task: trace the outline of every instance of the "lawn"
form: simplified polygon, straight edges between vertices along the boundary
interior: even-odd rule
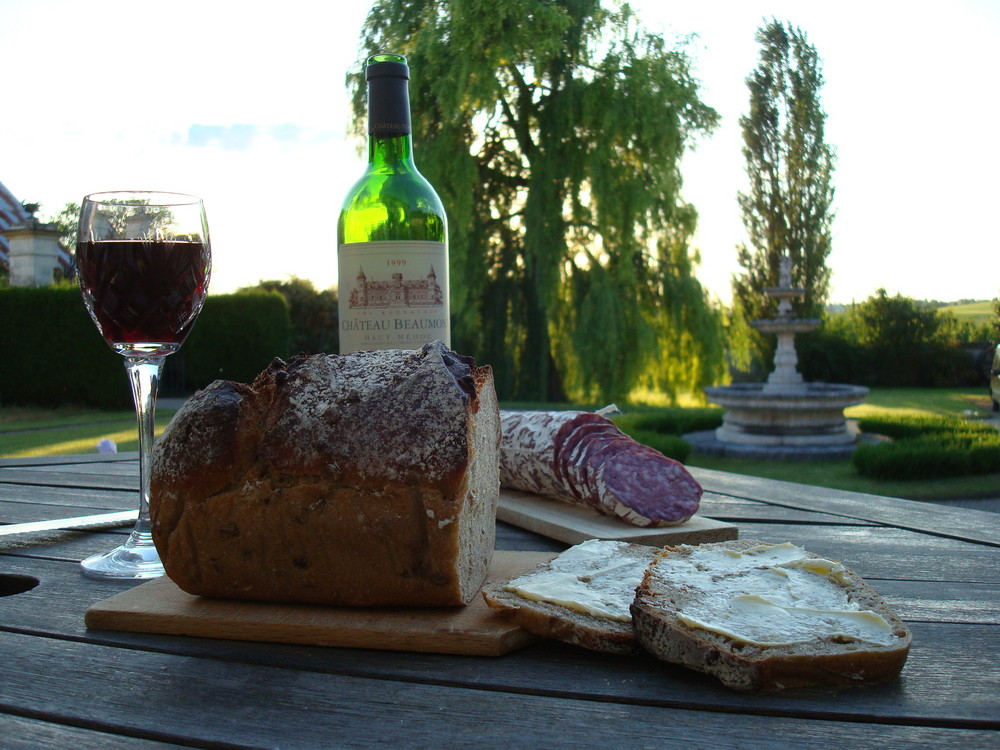
[[[688,461],[689,465],[736,473],[865,493],[922,500],[945,498],[1000,497],[1000,475],[994,474],[930,480],[923,479],[917,482],[874,480],[859,475],[849,460],[783,462],[740,459],[692,454]],[[984,418],[990,415],[990,401],[985,389],[873,388],[864,404],[846,409],[845,414],[850,418],[872,417],[880,415],[934,415]]]
[[[52,410],[0,407],[0,457],[15,457],[94,453],[99,440],[108,438],[116,442],[120,452],[136,450],[135,421],[131,411],[108,412],[67,408]],[[892,482],[867,479],[858,475],[849,460],[788,462],[724,458],[692,454],[687,461],[690,465],[832,488],[899,497],[922,499],[1000,496],[1000,475],[985,475],[916,482]],[[865,404],[846,410],[849,417],[874,416],[881,413],[905,414],[957,415],[975,418],[989,416],[990,405],[985,389],[884,389],[873,389]],[[157,413],[157,433],[161,432],[173,414],[172,410],[160,408]],[[521,408],[546,408],[537,404],[511,404],[506,406]],[[637,407],[645,412],[665,408],[660,406]]]
[[[0,407],[0,457],[25,457],[96,453],[98,441],[104,438],[114,440],[120,452],[138,451],[136,419],[132,411],[100,411],[67,407],[50,410],[15,407]],[[175,410],[157,410],[156,421],[156,434],[161,433]]]

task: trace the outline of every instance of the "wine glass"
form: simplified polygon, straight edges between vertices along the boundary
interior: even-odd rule
[[[205,298],[211,270],[210,242],[203,202],[195,196],[173,193],[134,191],[86,195],[81,206],[77,252],[78,276],[84,302],[95,324],[113,350],[124,356],[135,404],[138,428],[140,469],[140,499],[138,520],[127,542],[109,552],[92,556],[80,562],[84,575],[96,578],[129,580],[161,576],[164,571],[151,537],[149,511],[151,457],[153,442],[156,393],[165,357],[179,348],[191,330]]]

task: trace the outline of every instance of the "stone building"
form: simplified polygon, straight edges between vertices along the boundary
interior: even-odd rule
[[[11,286],[45,286],[60,278],[69,277],[72,273],[73,257],[60,243],[61,232],[56,224],[43,223],[34,215],[38,208],[38,204],[22,204],[0,182],[0,267],[9,271],[9,282]]]

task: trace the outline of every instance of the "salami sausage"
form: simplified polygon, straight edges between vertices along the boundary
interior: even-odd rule
[[[542,411],[534,412],[501,410],[500,478],[503,486],[583,505],[638,526],[664,526],[681,524],[696,513],[703,489],[682,464],[624,434],[611,420],[597,413],[577,411]]]

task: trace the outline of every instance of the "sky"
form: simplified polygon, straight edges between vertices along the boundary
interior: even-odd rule
[[[322,289],[336,285],[336,222],[342,198],[363,170],[362,143],[347,137],[350,104],[344,76],[355,67],[367,2],[220,0],[101,0],[0,0],[0,53],[5,61],[0,117],[0,180],[19,200],[40,203],[45,218],[90,192],[120,189],[158,189],[193,193],[205,198],[215,259],[211,292],[228,292],[263,279],[306,278]],[[738,118],[747,111],[746,77],[758,62],[754,31],[772,17],[802,28],[822,59],[826,83],[819,95],[827,115],[826,141],[836,149],[831,302],[862,301],[880,288],[919,299],[989,299],[1000,295],[997,219],[1000,200],[1000,88],[1000,3],[996,0],[841,0],[837,3],[808,0],[634,0],[631,4],[647,28],[682,46],[692,58],[704,102],[718,110],[722,123],[711,135],[693,143],[683,162],[684,198],[699,210],[699,279],[715,298],[729,302],[731,276],[739,271],[735,247],[745,239],[736,194],[748,188]]]

